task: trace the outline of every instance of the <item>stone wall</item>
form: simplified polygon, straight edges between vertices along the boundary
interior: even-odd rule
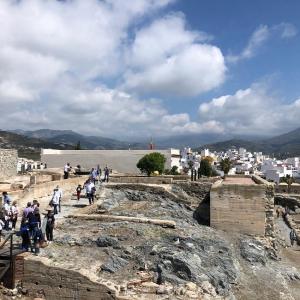
[[[97,166],[98,164],[103,168],[106,164],[109,168],[122,173],[133,173],[137,174],[141,172],[136,167],[137,162],[145,155],[154,152],[159,152],[165,156],[167,160],[165,166],[166,168],[171,169],[171,150],[62,150],[42,149],[41,156],[41,161],[46,162],[48,168],[62,168],[68,161],[74,168],[78,165],[85,169],[90,169]]]
[[[0,179],[7,178],[5,177],[15,176],[17,173],[17,169],[18,155],[17,150],[13,149],[0,149]]]
[[[173,185],[173,191],[177,187],[181,188],[192,200],[190,206],[194,211],[193,217],[197,220],[199,224],[206,225],[210,225],[210,192],[213,182],[206,180],[199,181],[195,182],[188,181],[184,182],[175,182]]]
[[[27,289],[32,300],[37,294],[41,294],[48,300],[80,299],[89,300],[99,299],[106,300],[118,299],[116,295],[117,291],[111,283],[98,280],[99,282],[94,281],[79,272],[74,271],[67,268],[50,267],[45,258],[43,262],[42,261],[29,256],[24,258],[24,272],[22,280],[23,288]]]
[[[143,176],[121,176],[119,177],[115,176],[111,176],[110,178],[110,182],[117,183],[133,183],[133,184],[137,183],[150,184],[170,184],[173,182],[173,178],[172,177],[156,176],[151,177]]]
[[[275,185],[275,192],[278,193],[285,193],[296,194],[300,194],[300,184],[296,183],[293,183],[288,189],[288,185],[284,183],[277,185]]]
[[[245,234],[273,236],[274,227],[274,219],[273,215],[274,211],[274,190],[272,184],[256,184],[257,178],[255,178],[255,182],[253,178],[253,184],[244,184],[234,183],[229,184],[222,180],[217,182],[212,186],[210,194],[210,223],[212,227],[230,232],[237,232]]]

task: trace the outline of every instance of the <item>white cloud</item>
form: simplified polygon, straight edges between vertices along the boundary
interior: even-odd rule
[[[3,101],[9,105],[14,102],[25,101],[33,101],[35,97],[35,95],[29,90],[24,88],[17,83],[13,81],[4,81],[0,82],[0,98],[5,100]]]
[[[238,90],[235,94],[222,96],[203,103],[199,107],[199,116],[202,121],[213,121],[218,123],[226,133],[239,134],[251,134],[255,135],[266,134],[274,134],[286,132],[299,126],[300,100],[297,100],[289,104],[284,104],[276,97],[272,95],[268,87],[261,83],[255,83],[250,88],[243,90]]]
[[[234,55],[228,55],[225,59],[229,62],[236,62],[244,59],[248,59],[254,57],[258,51],[266,42],[269,39],[273,36],[278,36],[285,39],[291,38],[297,35],[297,31],[296,27],[292,24],[288,23],[281,23],[270,27],[266,25],[261,25],[254,31],[249,40],[246,46],[240,54]]]
[[[157,92],[170,94],[195,95],[220,85],[224,80],[225,69],[224,59],[220,49],[208,44],[213,38],[206,33],[187,29],[183,14],[177,13],[155,20],[156,13],[175,0],[85,0],[63,1],[23,0],[19,1],[0,1],[0,104],[6,115],[0,119],[0,128],[12,128],[35,129],[40,128],[71,129],[84,133],[118,137],[143,136],[151,134],[162,135],[209,130],[214,131],[219,130],[218,125],[213,122],[198,123],[190,120],[188,113],[170,114],[161,101],[156,99],[141,99],[138,92],[143,90],[140,85],[145,85],[145,90],[151,95]],[[118,86],[130,86],[130,92],[121,91]],[[146,83],[140,76],[145,76]]]
[[[281,38],[285,38],[286,39],[291,38],[297,35],[298,31],[296,27],[292,24],[288,23],[282,23],[274,27],[274,30],[278,30],[280,34]]]
[[[204,33],[187,30],[185,25],[185,21],[182,15],[170,15],[154,22],[147,27],[143,28],[137,32],[132,46],[127,55],[128,71],[124,76],[125,82],[124,87],[130,90],[145,92],[153,92],[159,94],[165,95],[194,96],[210,90],[222,84],[225,78],[226,66],[225,68],[224,58],[220,49],[212,45],[205,43],[212,38]]]

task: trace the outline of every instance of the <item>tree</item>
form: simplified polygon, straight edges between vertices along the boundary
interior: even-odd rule
[[[205,156],[204,159],[208,160],[209,163],[212,164],[214,160],[213,157],[209,156]]]
[[[148,154],[141,158],[137,164],[137,168],[139,168],[140,169],[142,173],[146,173],[149,177],[153,172],[158,171],[160,175],[161,174],[162,174],[164,170],[164,165],[166,161],[166,160],[165,156],[158,152],[154,152],[149,154]]]
[[[166,169],[165,169],[164,173],[167,175],[179,175],[180,173],[178,172],[178,168],[177,166],[173,166],[171,169],[172,170]]]
[[[211,177],[212,173],[212,168],[209,160],[205,158],[203,159],[202,159],[200,163],[200,167],[198,171],[202,177],[203,176]]]
[[[291,190],[291,186],[295,181],[295,179],[289,175],[285,175],[287,176],[281,178],[280,181],[286,183],[287,183],[288,187],[287,193],[288,192],[289,194]]]
[[[81,143],[79,140],[75,146],[75,150],[81,150]]]
[[[231,167],[231,162],[229,158],[224,158],[226,159],[222,159],[222,161],[220,163],[221,170],[225,173],[223,174],[228,174],[229,171]]]

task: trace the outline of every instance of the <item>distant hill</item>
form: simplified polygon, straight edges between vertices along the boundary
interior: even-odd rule
[[[25,136],[37,138],[42,139],[50,143],[57,144],[66,144],[70,145],[74,148],[80,140],[81,149],[89,149],[93,150],[100,149],[129,149],[129,143],[127,142],[117,140],[103,137],[95,136],[88,136],[82,135],[71,130],[59,130],[42,129],[34,131],[29,131],[15,130]],[[130,143],[130,149],[144,149],[145,145],[141,143]]]
[[[215,143],[209,144],[204,145],[196,148],[199,152],[202,149],[207,148],[213,151],[224,151],[234,146],[238,148],[241,147],[245,148],[250,151],[262,152],[266,154],[273,155],[277,157],[282,158],[294,156],[300,156],[300,127],[290,132],[270,138],[261,140],[252,141],[241,139],[233,139]]]
[[[43,148],[66,149],[70,149],[73,148],[69,145],[64,143],[55,143],[43,140],[38,138],[28,137],[15,133],[0,130],[0,148],[5,148],[7,149],[12,148],[17,149],[20,157],[25,157],[35,159],[39,159],[40,153],[40,149]]]

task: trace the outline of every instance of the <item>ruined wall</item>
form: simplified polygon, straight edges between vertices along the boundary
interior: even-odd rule
[[[36,297],[37,293],[42,294],[48,300],[54,300],[61,299],[59,300],[69,299],[96,300],[94,299],[108,300],[117,299],[116,294],[117,292],[111,283],[99,283],[92,281],[87,277],[79,273],[68,268],[65,269],[56,267],[52,267],[42,262],[29,257],[24,259],[24,272],[22,280],[23,287],[28,290],[29,296],[33,298]]]
[[[288,185],[284,183],[277,185],[275,185],[275,192],[278,193],[285,193],[296,194],[300,194],[300,184],[297,184],[295,183],[290,186],[290,188],[288,188]]]
[[[136,168],[137,162],[146,154],[154,152],[159,152],[165,156],[167,160],[165,166],[166,168],[171,169],[171,150],[59,150],[43,149],[41,153],[41,160],[46,163],[48,168],[62,168],[68,161],[75,168],[78,164],[83,168],[92,169],[90,168],[95,167],[99,164],[102,169],[106,165],[111,169],[115,170],[122,173],[135,173],[137,174],[141,172]]]
[[[15,176],[17,173],[17,169],[18,155],[17,150],[13,149],[0,149],[0,179],[7,178],[5,177]]]
[[[212,227],[231,232],[237,232],[247,234],[272,236],[274,227],[273,223],[274,199],[273,185],[259,184],[248,185],[238,184],[226,184],[225,182],[219,181],[212,186],[210,194],[211,207],[210,210],[210,223]]]
[[[126,176],[120,177],[111,176],[110,178],[110,182],[117,183],[131,183],[136,184],[134,183],[153,184],[170,184],[173,182],[173,178],[171,177],[158,176],[148,177],[139,176],[133,177]]]

